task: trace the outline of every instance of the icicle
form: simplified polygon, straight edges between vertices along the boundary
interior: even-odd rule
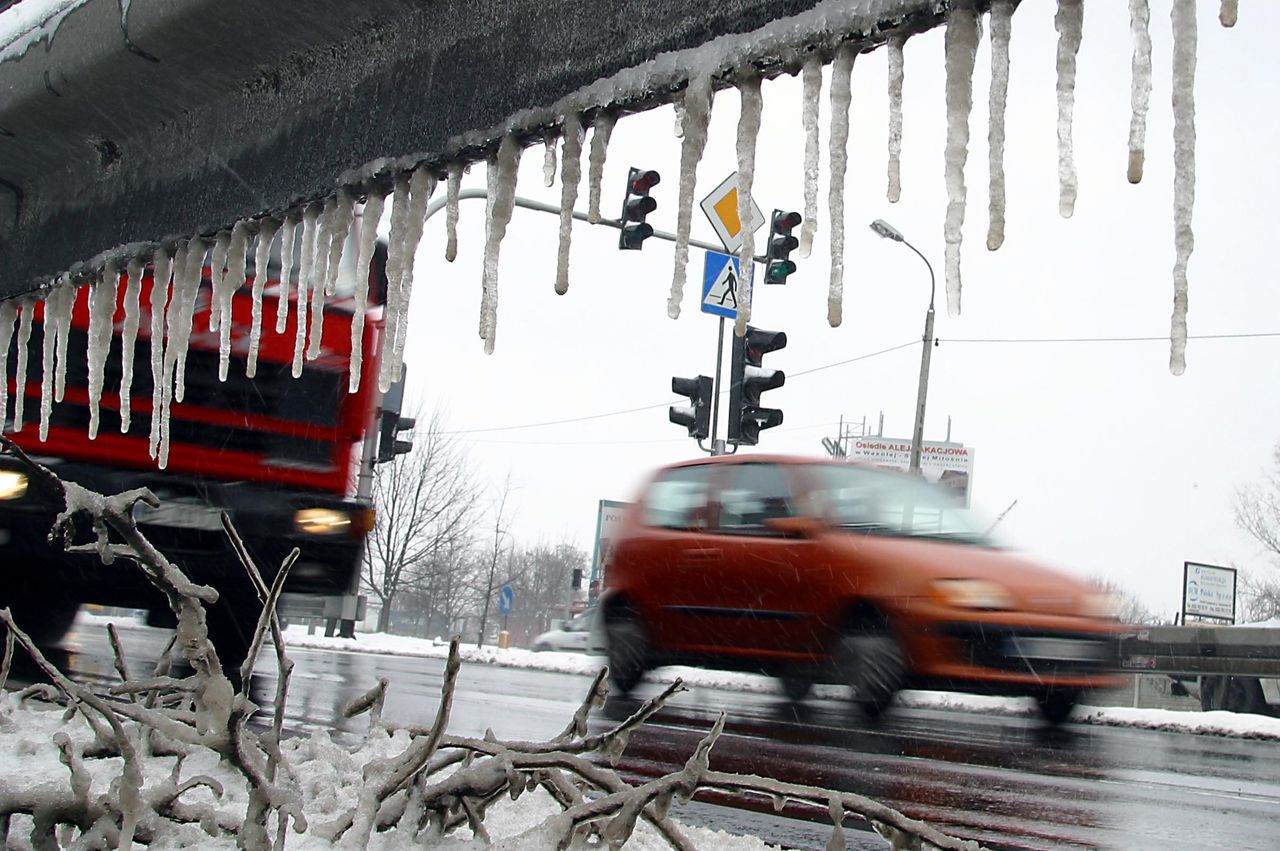
[[[288,309],[290,301],[289,294],[292,281],[294,264],[294,251],[297,234],[299,219],[294,213],[287,214],[281,232],[281,256],[276,323],[276,334],[283,334],[287,326]]]
[[[165,326],[166,307],[168,303],[169,285],[173,260],[162,246],[156,249],[152,257],[153,277],[150,302],[151,316],[150,343],[150,356],[153,385],[149,442],[149,457],[156,458],[160,440],[160,426],[164,388]]]
[[[831,327],[838,327],[842,321],[842,303],[844,260],[844,192],[848,160],[849,114],[851,103],[851,76],[857,52],[851,45],[844,45],[839,48],[832,66],[832,77],[830,89],[831,114],[829,135],[830,157],[829,211],[830,217],[830,274],[828,300],[828,322]]]
[[[369,195],[362,212],[356,266],[355,307],[352,320],[349,385],[349,392],[354,393],[359,389],[363,363],[363,343],[365,319],[368,301],[369,276],[377,235],[377,228],[383,214],[387,191],[375,189]]]
[[[1081,43],[1083,19],[1083,0],[1058,0],[1058,8],[1055,18],[1055,28],[1059,35],[1057,54],[1058,153],[1059,157],[1060,215],[1064,218],[1069,218],[1073,215],[1077,192],[1077,178],[1073,156],[1073,118],[1077,56]]]
[[[673,101],[674,115],[674,124],[673,131],[676,139],[683,140],[686,120],[685,111],[685,106],[683,100]]]
[[[405,238],[404,257],[398,287],[397,302],[400,313],[396,326],[396,332],[388,376],[392,384],[400,377],[404,349],[407,340],[408,312],[410,308],[416,253],[424,229],[426,208],[436,186],[436,176],[425,166],[420,166],[414,173],[410,181],[410,203]]]
[[[13,335],[15,319],[17,315],[17,305],[16,300],[11,299],[0,302],[0,433],[6,431],[4,425],[8,415],[8,355]]]
[[[677,223],[673,279],[668,301],[667,314],[673,320],[679,317],[686,278],[697,168],[705,149],[714,93],[711,76],[707,73],[690,79],[682,97],[680,115],[684,117],[679,178]]]
[[[584,131],[580,115],[572,113],[565,118],[562,130],[563,147],[561,185],[562,185],[556,279],[554,289],[557,294],[564,295],[569,287],[568,272],[574,206],[577,201],[581,176],[581,158],[584,136]]]
[[[333,222],[331,226],[328,261],[328,271],[323,292],[327,298],[336,294],[337,281],[339,276],[341,262],[347,238],[354,218],[355,197],[345,189],[338,192]]]
[[[543,178],[544,186],[549,188],[554,185],[557,167],[557,159],[555,143],[556,139],[555,135],[551,133],[547,133],[544,140]]]
[[[180,243],[172,263],[173,276],[172,293],[166,313],[166,344],[164,348],[161,378],[156,384],[157,394],[153,394],[153,400],[159,397],[159,404],[153,404],[153,424],[152,439],[154,443],[153,457],[156,457],[161,470],[167,466],[169,434],[169,411],[175,391],[174,379],[179,348],[185,347],[188,334],[181,333],[181,321],[184,310],[183,303],[187,298],[190,243]],[[195,250],[204,251],[202,245]]]
[[[308,285],[311,299],[310,310],[310,325],[305,354],[306,360],[312,360],[319,355],[324,315],[324,303],[327,285],[330,273],[330,248],[339,217],[338,206],[338,198],[327,198],[317,225],[311,280]]]
[[[993,252],[1002,246],[1004,240],[1006,203],[1004,161],[1005,135],[1005,118],[1009,76],[1009,48],[1014,0],[994,0],[991,7],[991,50],[992,72],[989,99],[989,227],[986,246]]]
[[[501,143],[496,159],[488,164],[492,201],[486,235],[484,264],[484,288],[487,295],[482,322],[485,329],[485,354],[492,354],[495,349],[497,317],[499,252],[513,209],[519,160],[522,149],[513,135],[507,135]]]
[[[43,442],[47,439],[49,418],[51,413],[55,366],[54,357],[57,345],[57,325],[54,316],[56,306],[61,298],[61,289],[56,287],[45,296],[43,309],[42,350],[42,371],[39,439]],[[3,379],[7,384],[7,375],[3,375]]]
[[[901,183],[900,168],[903,128],[904,49],[906,39],[901,36],[892,36],[888,42],[888,84],[889,112],[888,157],[888,184],[886,198],[891,203],[897,203],[901,196]]]
[[[190,338],[193,327],[195,307],[202,281],[202,273],[208,245],[203,239],[193,238],[188,243],[183,277],[185,281],[181,298],[177,329],[169,327],[169,341],[166,347],[166,358],[171,345],[175,350],[174,400],[182,403],[185,393],[185,370]],[[173,299],[178,298],[176,291]]]
[[[130,427],[131,417],[131,387],[133,378],[136,341],[139,322],[139,305],[143,264],[140,258],[130,259],[126,267],[127,278],[123,306],[124,316],[121,340],[122,347],[121,362],[121,378],[119,390],[120,402],[120,428],[122,433],[127,433]],[[46,332],[50,323],[46,313]]]
[[[600,217],[601,185],[609,141],[616,122],[616,115],[602,110],[597,113],[594,123],[589,161],[589,188],[588,221],[592,224],[599,223]]]
[[[231,233],[223,231],[218,234],[211,254],[210,263],[211,298],[208,326],[210,332],[219,332],[223,316],[222,303],[225,296],[225,290],[226,264],[230,249]]]
[[[78,297],[83,288],[75,285],[67,275],[60,279],[69,291],[66,301],[57,317],[57,333],[56,369],[54,379],[54,402],[63,402],[65,388],[68,348],[73,311]]]
[[[31,334],[34,308],[34,300],[29,297],[18,302],[22,312],[19,318],[17,340],[17,354],[15,374],[15,390],[13,404],[13,433],[21,432],[23,426],[27,376],[28,348]]]
[[[754,178],[756,148],[762,112],[761,79],[753,75],[738,84],[741,100],[741,109],[736,146],[737,160],[737,212],[741,227],[742,241],[739,253],[741,272],[735,333],[742,337],[750,320],[754,267],[754,236],[752,226],[753,212],[751,194]]]
[[[445,258],[448,262],[452,262],[456,259],[457,251],[457,226],[459,218],[459,202],[460,184],[463,171],[463,163],[454,162],[449,164],[447,172],[446,219],[446,247]]]
[[[1220,7],[1219,20],[1221,25],[1226,28],[1234,27],[1237,21],[1238,15],[1238,0],[1222,0]]]
[[[820,92],[823,72],[821,58],[815,54],[805,62],[802,71],[802,124],[805,135],[805,148],[803,170],[804,213],[799,242],[799,249],[802,257],[810,257],[813,239],[817,229],[819,164],[820,146],[819,140]]]
[[[233,306],[236,293],[243,287],[246,279],[247,252],[250,235],[248,221],[240,221],[234,226],[229,243],[226,271],[222,281],[223,294],[218,303],[221,311],[219,347],[219,381],[225,382],[228,374],[231,345],[231,335],[233,320]]]
[[[309,290],[314,277],[315,251],[317,239],[317,225],[322,209],[321,204],[312,204],[305,211],[303,217],[302,242],[298,278],[295,313],[296,319],[295,345],[292,366],[292,375],[295,379],[301,375],[304,347],[306,339]]]
[[[945,155],[945,178],[948,202],[944,231],[945,243],[945,273],[948,309],[950,316],[958,316],[961,309],[960,253],[966,200],[964,173],[969,137],[969,119],[972,106],[972,77],[980,35],[978,17],[971,0],[955,5],[948,21],[945,36],[946,98],[948,128]]]
[[[88,358],[88,372],[89,416],[88,435],[91,440],[96,439],[99,428],[100,403],[103,386],[105,365],[111,342],[117,299],[119,271],[116,261],[107,261],[100,279],[91,284],[89,303]]]
[[[1192,219],[1195,196],[1195,154],[1196,138],[1194,88],[1197,59],[1198,35],[1194,0],[1174,0],[1171,15],[1173,34],[1172,89],[1174,152],[1174,219],[1176,258],[1174,269],[1174,306],[1171,324],[1170,372],[1180,376],[1185,371],[1188,295],[1187,265],[1194,246]]]
[[[1150,12],[1148,0],[1129,0],[1131,30],[1134,44],[1131,66],[1131,121],[1129,137],[1129,155],[1127,175],[1128,181],[1133,184],[1141,183],[1144,169],[1146,124],[1152,81],[1151,53],[1152,45],[1149,28]]]
[[[59,394],[59,387],[65,387],[67,340],[69,336],[72,312],[79,289],[67,277],[61,277],[46,298],[44,306],[44,370],[42,383],[40,437],[41,442],[46,441],[54,397]]]
[[[397,332],[396,326],[401,315],[397,302],[398,290],[397,284],[405,261],[404,250],[404,237],[408,224],[408,210],[410,202],[410,185],[408,175],[396,175],[392,196],[393,201],[390,219],[390,228],[387,265],[387,290],[383,312],[384,320],[380,350],[379,375],[379,386],[390,386],[393,382],[389,377],[389,365],[386,357],[392,349],[394,339]]]
[[[261,220],[256,244],[252,293],[250,339],[246,365],[246,377],[255,378],[262,328],[262,298],[267,279],[270,259],[270,247],[280,226],[275,220],[267,218]]]

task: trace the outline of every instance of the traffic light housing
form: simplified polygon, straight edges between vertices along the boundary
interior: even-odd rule
[[[803,221],[799,212],[785,212],[781,210],[774,210],[771,219],[771,226],[767,249],[767,258],[764,279],[765,284],[785,284],[788,276],[796,271],[796,263],[788,258],[789,253],[798,247],[800,241],[791,233]]]
[[[626,250],[638,250],[642,248],[644,240],[653,234],[653,227],[645,221],[646,216],[657,208],[657,200],[649,195],[651,188],[660,182],[659,172],[652,170],[643,170],[632,167],[630,170],[620,219],[621,229],[618,248]]]
[[[740,445],[757,445],[760,431],[780,425],[783,421],[783,413],[780,409],[760,407],[760,398],[765,391],[778,388],[785,384],[785,374],[780,370],[762,368],[762,359],[765,354],[784,348],[787,343],[786,334],[747,326],[745,334],[740,337],[734,335],[731,361],[728,427],[728,441]]]
[[[713,379],[707,376],[700,375],[694,378],[673,377],[671,385],[673,393],[690,398],[690,406],[670,406],[669,411],[669,420],[675,424],[686,426],[689,436],[699,440],[705,440],[710,435],[710,418],[713,393]]]
[[[375,463],[383,463],[393,460],[397,455],[409,453],[412,449],[412,441],[399,439],[398,434],[413,428],[416,424],[415,419],[400,416],[403,399],[406,368],[402,365],[399,379],[393,384],[383,396],[380,407],[379,436]]]

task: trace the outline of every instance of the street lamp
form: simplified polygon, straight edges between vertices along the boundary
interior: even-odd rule
[[[930,275],[930,300],[926,314],[915,420],[910,457],[910,472],[919,473],[931,353],[933,342],[934,308],[935,292],[936,287],[933,269],[927,258],[894,227],[882,219],[877,219],[870,224],[871,229],[879,236],[904,244],[919,256],[925,263]]]

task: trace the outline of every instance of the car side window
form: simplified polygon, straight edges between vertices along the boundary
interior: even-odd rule
[[[642,520],[646,525],[680,530],[707,529],[710,516],[709,501],[711,469],[708,465],[675,468],[665,471],[649,488],[642,511]]]
[[[766,519],[795,516],[795,502],[790,484],[784,470],[776,464],[753,464],[734,465],[720,495],[720,530],[728,532],[750,534],[771,534],[765,525]]]

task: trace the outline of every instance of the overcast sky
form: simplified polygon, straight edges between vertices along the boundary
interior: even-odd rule
[[[909,249],[876,237],[866,225],[877,216],[892,222],[932,261],[939,278],[939,306],[925,436],[940,441],[951,418],[952,438],[976,449],[972,504],[992,518],[1017,501],[998,529],[1005,543],[1074,573],[1118,580],[1166,616],[1178,610],[1184,560],[1262,569],[1267,559],[1233,525],[1231,503],[1236,486],[1259,477],[1280,434],[1280,338],[1190,341],[1184,376],[1168,373],[1169,342],[971,342],[975,340],[1167,336],[1172,305],[1172,164],[1169,0],[1151,0],[1154,73],[1144,182],[1126,182],[1131,46],[1126,3],[1088,3],[1079,66],[1074,138],[1080,190],[1073,219],[1058,216],[1054,2],[1025,2],[1014,17],[1007,145],[1008,219],[1005,247],[987,252],[987,107],[990,55],[984,36],[975,77],[963,260],[963,314],[948,318],[942,290],[945,120],[942,29],[914,38],[906,48],[901,202],[886,202],[886,50],[861,55],[854,66],[851,159],[846,186],[845,323],[833,330],[826,320],[828,268],[827,170],[828,67],[822,91],[823,159],[819,229],[813,252],[785,287],[758,287],[752,324],[788,333],[789,346],[765,361],[792,376],[764,398],[785,412],[786,424],[763,434],[758,450],[819,455],[841,417],[874,426],[883,411],[886,435],[910,438],[920,346],[824,368],[921,338],[929,273]],[[517,209],[502,247],[496,353],[486,357],[478,334],[484,202],[469,201],[462,208],[458,260],[444,262],[444,214],[429,220],[417,260],[408,355],[410,396],[442,408],[496,493],[510,473],[520,541],[571,539],[590,550],[599,499],[630,499],[653,467],[699,454],[681,428],[666,421],[672,375],[713,374],[718,320],[697,311],[703,254],[692,250],[683,314],[674,322],[665,315],[673,261],[672,245],[652,238],[639,253],[616,250],[617,231],[575,222],[569,293],[554,294],[557,217]],[[1280,5],[1245,2],[1234,30],[1219,27],[1216,2],[1201,2],[1197,85],[1198,173],[1189,321],[1191,335],[1280,331],[1280,295],[1273,256],[1278,186],[1277,65],[1271,60]],[[654,226],[674,232],[680,148],[670,107],[622,119],[611,138],[604,185],[604,214],[617,217],[629,165],[660,171]],[[803,209],[800,80],[766,82],[754,197],[762,208]],[[701,198],[734,170],[738,95],[728,90],[718,95],[695,197]],[[541,147],[525,151],[517,194],[558,204],[560,187],[543,188]],[[519,426],[645,407],[649,410],[535,429]],[[694,238],[716,240],[708,222],[695,210]],[[475,167],[464,185],[484,187],[484,166]]]

